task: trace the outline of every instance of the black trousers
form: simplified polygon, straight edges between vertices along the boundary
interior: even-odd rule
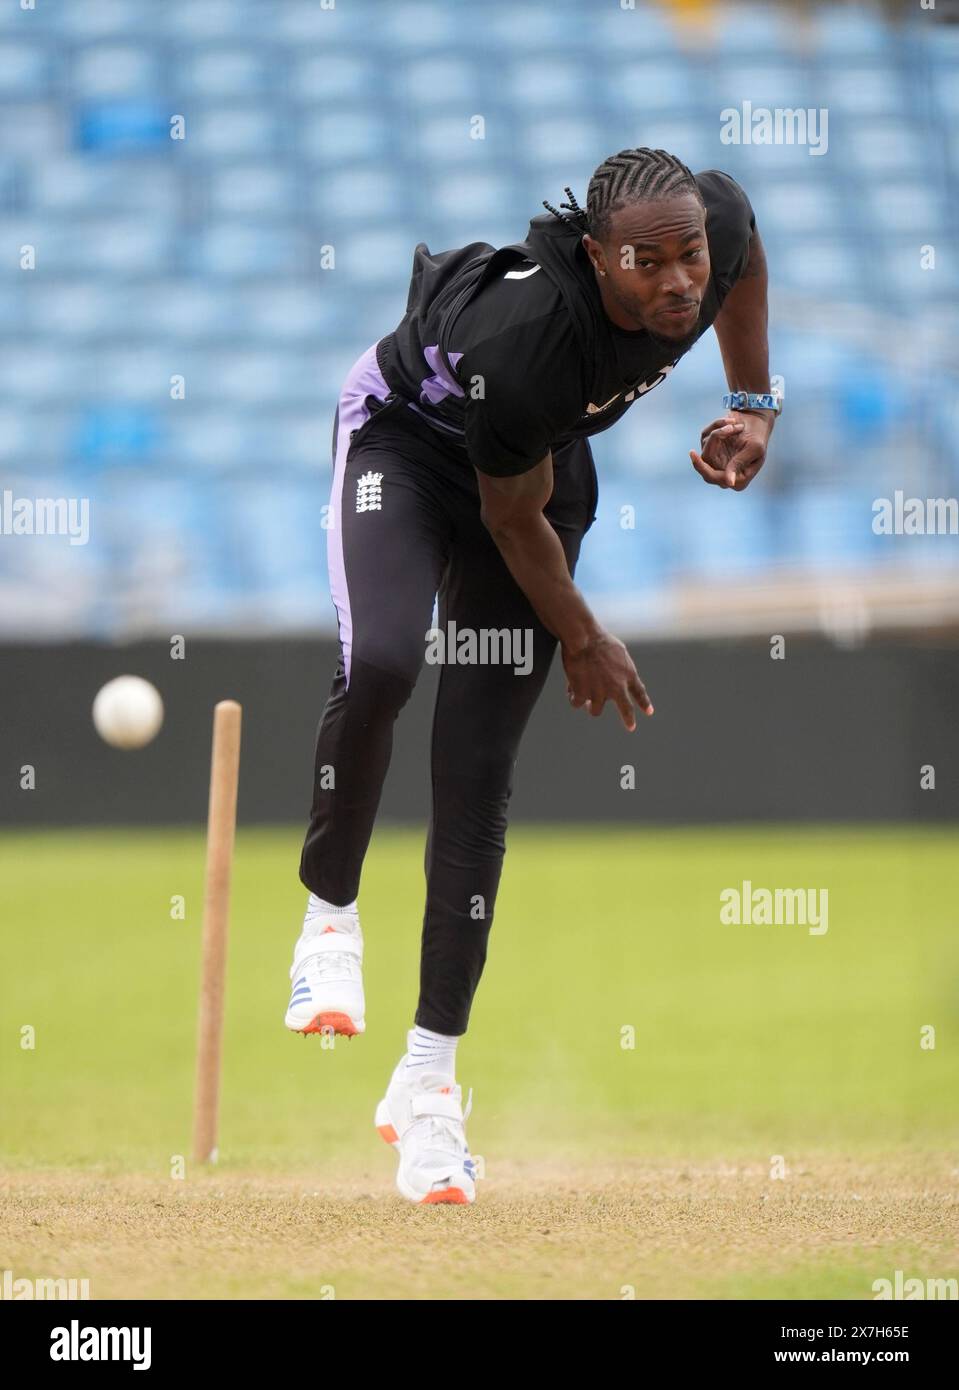
[[[480,518],[478,486],[473,468],[401,398],[363,400],[365,420],[349,441],[342,439],[342,395],[333,437],[342,454],[331,511],[331,582],[337,582],[341,655],[318,730],[312,812],[301,858],[301,881],[319,897],[341,906],[355,899],[392,750],[393,728],[428,654],[442,657],[431,744],[432,810],[425,849],[426,893],[417,1024],[451,1036],[466,1032],[473,997],[484,966],[502,865],[514,765],[524,729],[545,682],[556,646],[510,573]],[[589,443],[583,439],[554,452],[554,492],[544,511],[562,543],[571,574],[574,570],[582,538],[596,515],[596,474]],[[452,661],[457,654],[469,657],[469,632],[480,634],[474,654],[501,655],[506,649],[481,634],[506,629],[510,635],[509,660]],[[438,595],[437,630],[447,636],[455,623],[458,642],[446,652],[426,640]],[[332,532],[340,525],[341,547]]]

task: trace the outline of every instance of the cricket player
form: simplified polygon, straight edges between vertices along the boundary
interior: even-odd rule
[[[618,152],[595,169],[583,210],[574,199],[533,218],[525,241],[496,250],[482,241],[438,254],[416,246],[407,309],[400,325],[365,351],[346,377],[335,414],[328,560],[341,655],[316,738],[314,799],[299,872],[310,898],[293,959],[286,1026],[299,1033],[364,1031],[363,946],[357,902],[361,873],[391,755],[393,727],[423,666],[436,599],[439,631],[528,633],[532,660],[458,661],[448,648],[440,673],[431,740],[432,811],[426,846],[426,895],[418,1004],[405,1048],[375,1114],[376,1127],[399,1154],[398,1189],[414,1203],[470,1203],[476,1192],[454,1062],[484,965],[505,848],[507,811],[517,750],[559,644],[571,706],[597,716],[611,703],[628,731],[654,706],[624,644],[600,625],[573,581],[579,548],[597,512],[597,477],[588,437],[607,429],[668,375],[711,325],[718,335],[729,392],[689,458],[705,482],[739,493],[761,469],[781,397],[770,389],[767,346],[767,276],[763,249],[747,195],[731,177],[715,170],[695,175],[671,153],[641,147]]]

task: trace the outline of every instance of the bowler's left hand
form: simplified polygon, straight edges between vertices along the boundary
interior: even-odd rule
[[[775,417],[768,413],[731,412],[705,427],[701,435],[701,453],[690,450],[690,458],[695,469],[706,482],[740,492],[748,486],[763,465]]]

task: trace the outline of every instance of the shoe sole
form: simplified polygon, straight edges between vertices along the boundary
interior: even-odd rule
[[[314,1016],[312,1020],[304,1026],[297,1026],[287,1021],[287,1028],[304,1036],[331,1032],[335,1035],[352,1037],[365,1032],[365,1020],[353,1020],[347,1013],[332,1011],[323,1011]]]
[[[397,1188],[407,1200],[420,1205],[430,1204],[471,1204],[475,1199],[469,1197],[460,1187],[449,1187],[421,1196],[406,1184],[402,1177],[401,1168],[397,1176]],[[399,1152],[399,1140],[395,1128],[390,1121],[387,1103],[385,1098],[378,1103],[375,1116],[375,1126],[382,1139],[393,1147]]]

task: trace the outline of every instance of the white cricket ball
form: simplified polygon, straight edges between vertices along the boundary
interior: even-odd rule
[[[163,722],[163,702],[156,688],[143,678],[131,675],[123,675],[110,681],[101,688],[93,701],[92,715],[95,728],[106,743],[118,748],[129,749],[143,747],[155,737]]]

